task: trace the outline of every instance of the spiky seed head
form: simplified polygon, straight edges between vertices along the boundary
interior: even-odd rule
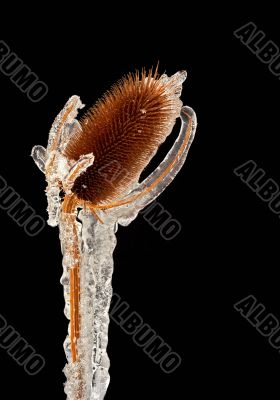
[[[176,119],[179,115],[182,104],[179,98],[181,93],[182,83],[187,76],[184,70],[168,78],[165,74],[160,76],[150,70],[147,75],[144,70],[140,75],[137,71],[134,75],[130,74],[119,81],[83,116],[80,122],[82,130],[76,133],[71,139],[64,151],[64,156],[77,161],[82,154],[93,153],[95,158],[93,165],[77,178],[72,189],[79,199],[90,201],[96,205],[105,205],[125,195],[138,180],[142,172],[156,152],[159,146],[171,132]]]

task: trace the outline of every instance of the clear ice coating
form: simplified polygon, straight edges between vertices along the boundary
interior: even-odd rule
[[[59,225],[60,238],[63,257],[63,272],[61,280],[64,289],[65,305],[65,315],[70,320],[70,271],[74,264],[79,263],[80,293],[79,301],[80,305],[80,335],[77,341],[78,358],[74,363],[72,359],[70,332],[70,324],[64,346],[67,362],[64,370],[67,380],[65,386],[65,390],[68,400],[102,400],[105,396],[109,381],[109,359],[106,351],[108,339],[109,310],[112,294],[113,252],[116,245],[116,233],[118,224],[126,226],[137,217],[139,211],[155,199],[172,181],[184,163],[196,131],[196,116],[193,110],[186,106],[181,108],[182,104],[179,100],[182,88],[182,83],[187,78],[184,70],[169,77],[163,74],[160,78],[163,83],[172,82],[173,97],[178,98],[178,113],[181,119],[181,127],[180,132],[175,142],[164,159],[152,174],[140,183],[135,182],[132,189],[118,206],[106,209],[106,213],[98,210],[103,223],[88,209],[79,205],[80,210],[75,215],[66,213],[61,202],[60,192],[62,188],[66,194],[70,194],[75,179],[94,162],[94,154],[85,154],[77,161],[66,159],[63,155],[63,151],[69,140],[81,127],[76,118],[78,111],[83,105],[78,96],[72,96],[55,120],[50,131],[47,149],[36,145],[32,150],[32,156],[37,166],[46,175],[47,185],[46,191],[48,203],[49,225],[54,226]],[[77,245],[79,249],[79,255],[75,254],[71,249]]]

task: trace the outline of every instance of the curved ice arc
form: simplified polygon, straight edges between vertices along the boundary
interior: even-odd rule
[[[129,194],[126,198],[136,198],[133,202],[124,205],[115,210],[115,214],[118,218],[118,223],[125,226],[129,224],[138,215],[139,211],[145,207],[159,196],[162,192],[173,180],[182,167],[185,161],[196,132],[197,122],[196,115],[192,108],[185,106],[181,109],[180,117],[181,119],[181,127],[180,132],[175,142],[163,161],[160,164],[153,173],[152,173],[131,192]],[[141,194],[147,190],[146,194]],[[154,187],[150,190],[148,189]]]

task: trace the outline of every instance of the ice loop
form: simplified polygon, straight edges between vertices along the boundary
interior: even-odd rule
[[[83,105],[78,96],[72,96],[56,118],[50,130],[47,148],[36,146],[32,149],[32,156],[36,164],[45,175],[47,183],[46,193],[48,204],[49,225],[54,226],[58,225],[63,256],[63,273],[61,281],[64,288],[65,304],[65,315],[70,320],[68,334],[64,344],[67,361],[64,371],[67,379],[65,389],[68,400],[103,400],[109,383],[109,359],[106,351],[108,339],[109,309],[112,295],[113,251],[116,245],[116,233],[118,224],[126,226],[169,185],[183,165],[194,136],[196,128],[196,116],[191,108],[182,105],[180,98],[183,83],[186,78],[186,71],[180,71],[170,77],[150,71],[142,74],[129,75],[121,80],[78,121],[76,117]],[[180,115],[181,127],[178,137],[162,162],[145,180],[139,182],[140,174],[154,155],[160,145],[172,131],[175,121]]]

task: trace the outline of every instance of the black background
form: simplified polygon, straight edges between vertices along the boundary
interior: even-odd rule
[[[182,225],[182,232],[168,243],[140,215],[129,227],[119,227],[117,248],[114,253],[115,267],[113,288],[182,358],[182,364],[174,373],[166,375],[113,321],[110,326],[109,354],[111,361],[111,380],[106,399],[198,398],[205,395],[225,399],[230,394],[251,398],[261,393],[268,395],[279,392],[280,355],[233,307],[234,303],[251,293],[280,319],[280,293],[277,275],[279,218],[233,173],[234,168],[252,158],[272,178],[280,184],[278,145],[278,107],[279,79],[233,35],[233,31],[251,20],[272,40],[280,45],[277,23],[265,17],[256,17],[253,10],[246,14],[234,9],[202,8],[200,14],[186,7],[175,9],[172,4],[164,13],[160,8],[153,14],[148,6],[138,5],[128,19],[120,10],[92,11],[92,15],[73,13],[60,34],[54,34],[52,23],[57,27],[59,21],[55,18],[44,28],[38,20],[29,35],[21,29],[15,34],[3,33],[1,38],[49,87],[48,95],[39,103],[33,103],[4,75],[0,74],[2,123],[0,173],[7,181],[38,213],[46,218],[45,178],[30,158],[31,147],[36,144],[46,145],[51,123],[71,95],[78,94],[86,105],[90,105],[123,74],[144,66],[148,68],[159,63],[160,72],[174,73],[187,68],[188,76],[181,99],[196,111],[198,119],[197,133],[185,165],[170,187],[160,196],[159,201]],[[62,271],[58,230],[47,226],[37,237],[29,237],[5,212],[1,210],[1,269],[0,312],[46,360],[46,367],[36,376],[29,376],[1,349],[1,388],[12,400],[26,395],[30,399],[65,398],[63,391],[65,357],[62,345],[66,334],[67,322],[63,313],[64,303],[60,278]],[[177,132],[161,149],[158,160],[163,157]],[[76,25],[77,19],[81,24],[80,31]]]

